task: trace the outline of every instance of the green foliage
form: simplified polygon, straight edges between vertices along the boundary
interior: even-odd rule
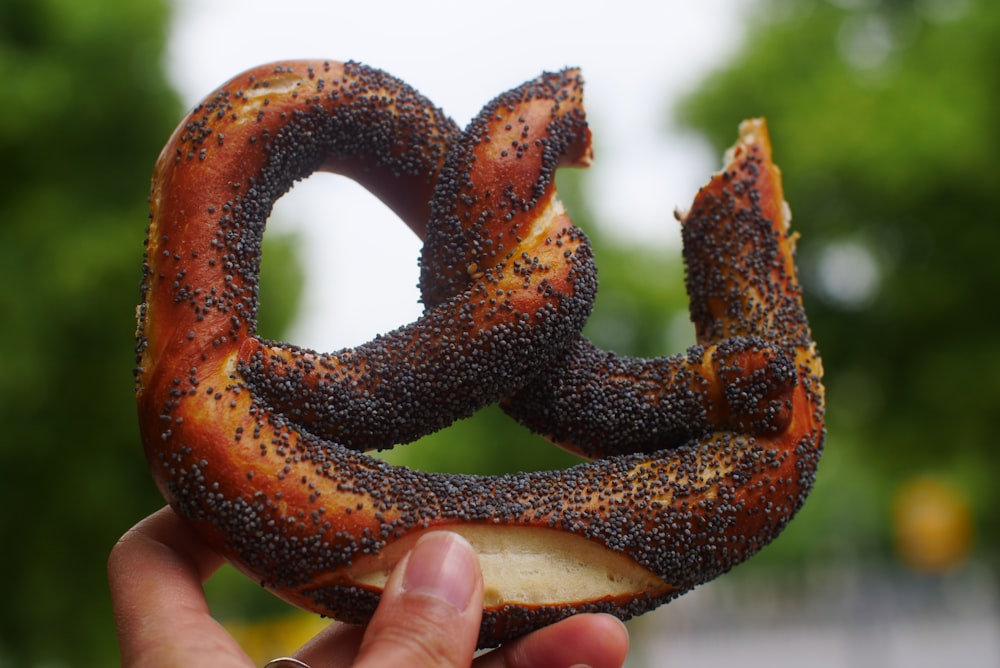
[[[116,537],[146,510],[158,505],[136,437],[131,371],[134,361],[134,315],[146,214],[144,199],[152,163],[177,114],[178,105],[165,84],[160,62],[166,9],[158,2],[8,0],[0,6],[0,77],[4,82],[0,112],[0,151],[6,166],[0,188],[0,309],[0,348],[8,352],[0,369],[0,484],[6,509],[0,517],[2,571],[8,576],[4,607],[0,608],[0,664],[57,661],[77,665],[113,664],[114,644],[104,573],[106,555]]]
[[[0,5],[0,153],[5,161],[0,191],[0,348],[6,352],[0,373],[0,489],[5,509],[0,516],[0,571],[6,574],[4,605],[0,607],[0,665],[115,665],[116,649],[105,575],[106,555],[119,534],[162,502],[148,474],[137,435],[133,389],[135,306],[138,299],[142,247],[148,211],[145,200],[154,159],[182,113],[164,77],[162,57],[168,14],[165,3],[134,0],[4,0]],[[265,264],[269,283],[294,296],[296,277],[277,260]],[[287,324],[296,300],[282,310],[280,302],[264,314],[274,332]],[[288,256],[288,244],[272,244],[274,256]]]
[[[763,3],[737,57],[708,80],[679,110],[683,123],[706,134],[719,149],[733,142],[735,126],[744,117],[767,116],[793,217],[793,226],[803,234],[798,251],[810,318],[827,370],[830,440],[817,491],[805,510],[830,521],[792,524],[790,535],[811,530],[885,552],[891,486],[917,473],[933,472],[959,481],[973,500],[984,546],[996,549],[997,490],[983,479],[1000,464],[993,413],[1000,404],[1000,337],[989,316],[1000,273],[991,251],[1000,245],[1000,230],[993,204],[1000,182],[992,159],[1000,145],[995,119],[1000,116],[1000,5],[988,2],[900,1],[837,2],[777,0]]]

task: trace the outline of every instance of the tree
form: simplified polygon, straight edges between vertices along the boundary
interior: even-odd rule
[[[167,14],[166,3],[134,0],[6,0],[0,4],[0,72],[3,82],[0,110],[0,153],[5,161],[0,192],[0,350],[6,351],[0,369],[0,492],[5,507],[0,516],[0,569],[6,576],[4,603],[0,608],[0,664],[115,665],[115,641],[105,575],[106,556],[117,537],[144,514],[163,504],[148,474],[138,439],[133,394],[134,336],[149,177],[155,157],[181,114],[180,106],[161,69]],[[278,274],[267,282],[290,295],[295,295],[294,264],[267,260]],[[269,311],[275,331],[290,314],[276,305]],[[287,244],[271,253],[287,255]]]
[[[994,157],[1000,144],[996,119],[1000,114],[1000,84],[995,65],[1000,59],[1000,7],[997,3],[893,0],[844,2],[770,0],[757,4],[746,41],[735,57],[701,86],[679,109],[680,122],[705,134],[721,151],[741,117],[767,116],[796,228],[803,235],[798,248],[808,313],[827,368],[829,445],[817,488],[826,535],[848,535],[870,552],[887,547],[890,488],[910,476],[927,473],[948,477],[964,487],[982,528],[1000,524],[997,490],[990,476],[1000,465],[993,414],[1000,403],[1000,334],[991,322],[992,297],[1000,283],[1000,269],[991,256],[1000,239],[993,202],[1000,183]],[[979,532],[985,549],[996,550],[996,532]]]

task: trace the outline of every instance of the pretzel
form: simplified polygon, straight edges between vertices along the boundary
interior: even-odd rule
[[[552,175],[559,166],[589,164],[591,152],[578,71],[546,74],[492,100],[463,132],[413,89],[383,72],[352,63],[299,61],[256,68],[234,78],[192,111],[169,140],[155,166],[138,328],[136,387],[142,441],[154,480],[167,500],[212,546],[252,578],[295,605],[356,624],[368,621],[390,569],[423,532],[442,527],[464,534],[480,554],[487,591],[479,646],[489,647],[579,611],[608,611],[624,618],[652,609],[747,558],[776,535],[799,507],[809,489],[823,441],[821,366],[803,313],[780,184],[763,122],[745,124],[725,170],[700,191],[683,224],[689,289],[699,345],[681,357],[627,361],[599,351],[580,337],[597,287],[590,245],[559,203]],[[270,207],[294,182],[319,169],[346,174],[386,201],[425,242],[421,258],[421,285],[426,311],[419,319],[358,348],[325,354],[259,338],[255,332],[260,243]],[[362,452],[412,440],[495,401],[553,441],[599,459],[569,469],[493,477],[417,472],[369,457]],[[592,424],[622,437],[582,439]]]

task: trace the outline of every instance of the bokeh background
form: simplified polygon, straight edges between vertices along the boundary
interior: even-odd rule
[[[583,65],[599,155],[610,167],[560,175],[560,191],[575,220],[592,237],[602,278],[589,337],[622,353],[649,356],[678,352],[691,342],[681,261],[669,211],[689,203],[746,116],[767,116],[800,239],[798,256],[808,311],[827,369],[829,435],[814,494],[783,536],[748,563],[664,608],[632,622],[631,666],[724,665],[865,667],[1000,664],[1000,485],[1000,333],[994,317],[1000,285],[1000,171],[1000,4],[987,0],[736,0],[696,3],[551,3],[568,19],[531,24],[531,6],[476,26],[493,40],[489,49],[465,52],[472,19],[462,17],[467,3],[368,3],[348,19],[312,26],[326,46],[299,36],[308,51],[290,52],[267,34],[289,21],[309,34],[311,3],[166,2],[146,0],[3,0],[0,4],[0,527],[0,666],[106,666],[118,663],[104,572],[107,553],[121,532],[162,504],[148,476],[137,436],[132,391],[134,315],[151,164],[187,104],[244,67],[281,57],[360,58],[411,81],[463,122],[489,97],[537,73],[569,63]],[[366,332],[337,332],[337,321],[353,318],[342,287],[315,272],[315,252],[349,244],[315,239],[308,198],[278,211],[265,245],[261,332],[331,350]],[[416,468],[487,473],[571,465],[572,459],[519,429],[494,409],[386,456]],[[225,569],[207,585],[215,612],[260,662],[289,651],[327,622],[296,612]],[[335,201],[323,228],[351,228],[359,213],[337,207],[342,184],[310,179],[301,187]],[[416,243],[409,239],[406,275],[362,301],[415,300]],[[658,163],[620,146],[631,142],[676,156],[675,163]],[[623,213],[663,218],[657,231],[618,222]],[[598,99],[629,81],[628,99],[604,107]],[[436,32],[444,15],[453,16],[454,46]],[[649,118],[655,137],[630,139],[629,130]],[[632,69],[605,70],[601,64],[625,55]],[[395,50],[379,47],[379,30],[388,30]],[[374,228],[377,235],[406,237],[401,228]],[[443,93],[454,89],[475,94],[469,102]],[[390,327],[409,315],[392,305]],[[243,17],[238,29],[226,23],[226,12]]]

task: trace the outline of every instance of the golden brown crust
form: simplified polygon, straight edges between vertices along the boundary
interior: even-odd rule
[[[700,192],[684,226],[692,307],[702,348],[666,365],[667,373],[639,383],[645,396],[695,394],[696,425],[675,421],[672,450],[618,443],[611,455],[571,469],[488,478],[415,472],[358,453],[414,437],[520,390],[541,373],[553,374],[580,332],[596,288],[589,246],[558,203],[551,174],[561,164],[587,164],[590,138],[582,110],[579,75],[573,71],[544,75],[496,99],[461,133],[422,97],[389,75],[354,64],[298,62],[259,68],[235,79],[191,113],[166,146],[155,169],[139,328],[137,394],[142,439],[154,478],[166,498],[221,553],[263,585],[295,604],[350,622],[365,622],[377,603],[381,579],[397,555],[428,528],[443,527],[465,532],[481,551],[498,550],[501,558],[483,561],[490,594],[479,644],[493,645],[579,610],[606,610],[624,618],[645,611],[739,563],[776,535],[806,497],[822,442],[822,385],[795,277],[777,178],[762,124],[745,133],[733,163]],[[427,234],[421,280],[428,310],[420,320],[355,349],[326,355],[260,339],[254,334],[260,240],[270,206],[293,182],[318,168],[340,170],[389,200],[412,229]],[[542,553],[540,580],[511,577],[503,564],[537,564]],[[590,442],[596,454],[608,454],[605,444]]]

